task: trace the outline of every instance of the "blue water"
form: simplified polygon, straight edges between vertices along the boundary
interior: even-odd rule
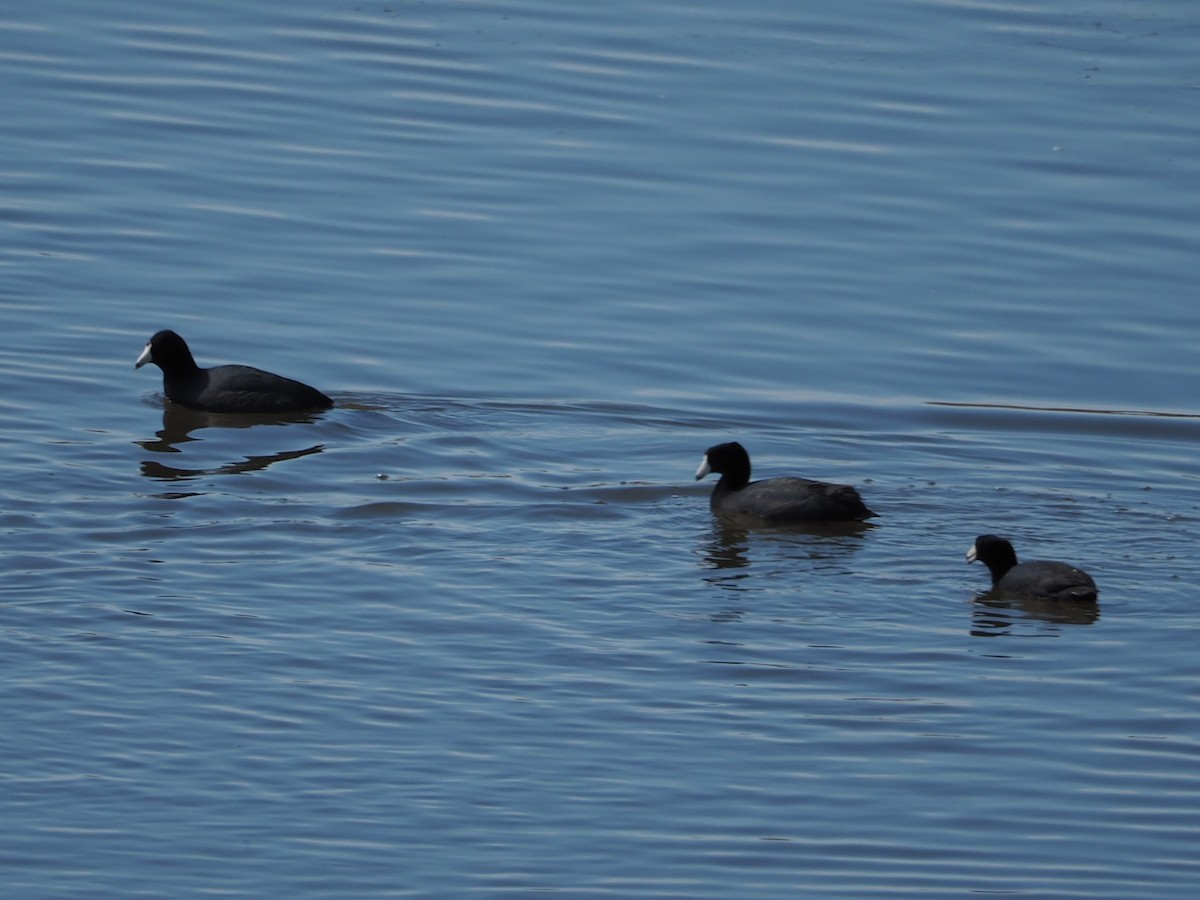
[[[124,0],[108,4],[53,2],[0,13],[0,314],[1,501],[0,794],[5,820],[0,890],[10,897],[339,897],[513,895],[712,898],[966,896],[1191,898],[1200,874],[1200,688],[1195,550],[1200,532],[1198,361],[1200,15],[1183,0],[1128,3],[631,3],[161,4]],[[858,530],[749,529],[715,521],[692,474],[707,446],[736,438],[750,449],[757,475],[798,474],[855,484],[880,518]],[[201,363],[247,362],[313,383],[338,401],[329,413],[274,423],[186,413],[164,400],[158,370],[131,367],[150,333],[169,326],[185,336]],[[1096,576],[1101,603],[1078,610],[983,594],[987,573],[962,559],[975,535],[1006,533],[1023,556],[1068,559]]]

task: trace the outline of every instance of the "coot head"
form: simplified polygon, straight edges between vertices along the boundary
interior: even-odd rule
[[[712,473],[720,474],[728,487],[734,489],[749,483],[751,475],[751,464],[749,454],[739,442],[727,442],[710,447],[706,450],[700,465],[695,475],[696,480],[700,480]]]
[[[189,348],[184,339],[172,330],[160,330],[150,338],[135,363],[135,369],[150,363],[157,365],[165,373],[188,372],[198,368]]]
[[[977,537],[966,555],[966,559],[968,563],[979,561],[984,563],[991,573],[994,581],[999,580],[1010,570],[1017,565],[1017,558],[1014,548],[1008,540],[992,534],[985,534]]]

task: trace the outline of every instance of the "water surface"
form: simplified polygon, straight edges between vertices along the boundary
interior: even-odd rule
[[[543,2],[165,6],[124,0],[116,4],[52,3],[0,16],[5,131],[0,136],[0,409],[4,409],[0,687],[9,722],[0,743],[7,828],[0,882],[8,896],[465,896],[481,894],[655,897],[905,896],[1190,897],[1200,871],[1200,685],[1195,666],[1200,410],[1195,407],[1198,159],[1197,18],[1189,4],[869,3],[842,10],[783,3],[621,3],[577,10]],[[748,529],[714,521],[693,473],[706,446],[735,438],[749,447],[757,475],[798,474],[856,484],[880,518],[860,529]],[[157,369],[131,367],[148,335],[167,326],[185,335],[201,363],[246,362],[314,383],[338,401],[331,412],[271,422],[188,413],[163,400]],[[987,574],[962,556],[983,531],[1010,535],[1022,556],[1069,559],[1097,577],[1100,604],[1071,610],[983,593]]]

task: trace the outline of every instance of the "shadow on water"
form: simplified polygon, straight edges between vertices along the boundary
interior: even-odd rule
[[[1060,406],[1044,406],[1010,403],[951,401],[927,401],[927,406],[983,410],[1005,410],[1021,412],[1046,413],[1057,413],[1092,416],[1141,417],[1196,420],[1200,419],[1200,414],[1192,413],[1146,410],[1124,409],[1112,409]]]
[[[862,539],[874,526],[867,522],[827,523],[793,523],[786,525],[754,525],[741,520],[724,517],[714,517],[710,534],[698,547],[702,568],[714,570],[703,577],[703,581],[716,588],[736,594],[753,590],[754,578],[751,566],[758,562],[753,555],[758,550],[764,558],[773,555],[767,548],[781,549],[784,556],[808,560],[816,568],[835,568],[843,572],[849,568],[846,561],[862,547]],[[720,623],[739,622],[747,612],[741,605],[725,607],[711,615],[711,620]]]
[[[752,563],[749,554],[753,537],[761,537],[804,547],[804,558],[823,561],[850,555],[861,546],[861,538],[875,526],[868,522],[822,523],[793,523],[786,525],[753,525],[740,520],[714,516],[711,534],[701,548],[701,556],[706,567],[721,570],[726,574],[712,576],[706,579],[712,583],[722,583],[738,577],[736,570],[747,568]]]
[[[988,591],[976,595],[973,602],[971,635],[979,637],[994,637],[1009,634],[1023,622],[1031,620],[1052,625],[1091,625],[1100,619],[1099,603],[1095,601],[1070,601],[1038,599],[1004,592]]]
[[[162,454],[181,453],[180,446],[201,439],[192,435],[198,430],[208,428],[241,429],[264,425],[308,424],[318,420],[323,413],[311,412],[284,414],[227,414],[198,411],[168,403],[163,409],[163,426],[154,439],[134,441],[149,452]],[[306,448],[251,456],[238,461],[214,467],[190,468],[171,466],[157,460],[146,460],[141,463],[141,475],[157,480],[175,481],[216,474],[240,474],[264,469],[277,462],[320,453],[325,448],[321,443]]]
[[[933,421],[942,424],[950,420],[958,424],[969,423],[979,428],[1003,431],[1019,430],[1024,432],[1032,430],[1055,433],[1112,435],[1153,439],[1195,440],[1200,432],[1200,414],[1188,412],[1025,405],[1012,403],[926,401],[925,406]]]

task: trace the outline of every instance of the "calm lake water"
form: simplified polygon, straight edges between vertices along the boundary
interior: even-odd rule
[[[2,892],[5,897],[409,897],[520,896],[715,898],[942,896],[1193,898],[1200,878],[1200,602],[1198,598],[1200,277],[1200,11],[1193,2],[683,2],[95,3],[53,1],[0,12],[0,260],[3,565],[0,625]],[[859,529],[745,529],[714,521],[694,471],[707,446],[736,438],[749,448],[758,475],[799,474],[856,484],[880,518]],[[187,413],[164,400],[157,368],[132,369],[146,338],[161,327],[182,332],[202,364],[246,362],[314,383],[338,401],[329,413],[275,422]],[[1096,576],[1100,604],[1068,609],[986,595],[987,572],[963,561],[974,536],[1008,534],[1022,556],[1068,559]]]

